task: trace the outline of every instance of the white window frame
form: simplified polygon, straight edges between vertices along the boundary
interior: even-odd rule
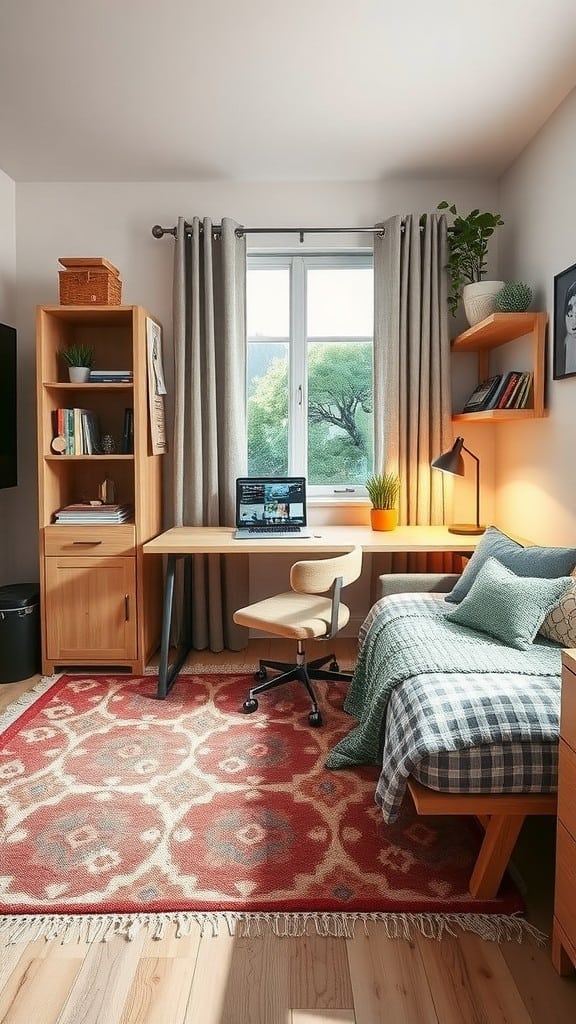
[[[373,253],[368,248],[334,252],[322,251],[283,250],[279,252],[253,250],[247,254],[247,269],[258,267],[264,269],[287,267],[290,275],[290,335],[286,337],[273,336],[259,337],[258,342],[286,342],[289,350],[289,412],[288,471],[290,475],[306,475],[307,434],[308,430],[307,399],[306,342],[341,342],[341,337],[306,336],[307,282],[306,270],[310,268],[373,267]],[[307,495],[319,504],[366,504],[367,494],[365,486],[356,483],[346,486],[313,485],[307,484]],[[373,337],[365,336],[354,340],[373,342]]]

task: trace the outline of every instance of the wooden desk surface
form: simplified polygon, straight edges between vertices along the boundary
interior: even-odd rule
[[[280,553],[284,552],[301,554],[308,551],[312,554],[346,552],[358,544],[367,552],[451,552],[465,552],[474,550],[481,538],[475,535],[463,535],[451,534],[445,526],[400,526],[389,532],[374,531],[368,526],[311,526],[313,536],[309,538],[236,540],[233,536],[235,530],[225,527],[174,527],[143,544],[144,554],[169,554],[222,553],[229,554]]]

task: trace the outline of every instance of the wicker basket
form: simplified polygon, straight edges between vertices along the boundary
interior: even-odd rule
[[[59,262],[67,269],[59,271],[59,300],[61,305],[121,305],[121,295],[122,283],[119,277],[119,270],[107,260],[101,257],[93,258],[59,258]]]

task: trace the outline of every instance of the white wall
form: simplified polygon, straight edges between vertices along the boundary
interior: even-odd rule
[[[26,364],[26,395],[22,408],[23,480],[18,523],[18,554],[22,572],[36,571],[36,473],[34,423],[30,411],[34,402],[34,311],[36,304],[58,303],[58,256],[104,256],[121,269],[124,302],[145,305],[165,326],[167,371],[170,375],[171,282],[173,241],[168,237],[158,241],[150,234],[153,223],[172,226],[178,216],[210,216],[215,222],[228,215],[248,226],[369,226],[395,213],[433,211],[441,198],[453,201],[464,210],[476,205],[493,209],[496,197],[496,185],[481,181],[399,181],[381,182],[269,184],[220,182],[192,183],[21,183],[16,187],[16,225],[18,276],[18,337]],[[484,457],[484,499],[491,514],[491,439],[486,432],[472,443]],[[310,236],[305,243],[325,245],[338,240],[331,236]],[[259,235],[248,240],[261,245],[279,241]],[[295,236],[283,236],[281,243],[294,245]],[[366,244],[366,236],[353,236],[361,244]]]
[[[16,193],[15,184],[7,175],[0,171],[0,322],[16,327]],[[19,519],[19,508],[27,501],[22,486],[0,490],[0,585],[19,581],[20,561],[17,551],[20,538],[17,527]],[[22,410],[22,387],[19,385],[19,409]],[[22,381],[22,359],[19,357],[20,379]],[[38,573],[34,566],[33,574],[29,579],[35,579]]]
[[[500,206],[505,223],[500,248],[501,270],[508,279],[525,280],[535,288],[534,308],[549,310],[547,391],[548,417],[544,420],[499,425],[497,429],[497,450],[496,473],[497,485],[496,518],[507,528],[541,543],[576,545],[576,479],[574,471],[574,448],[576,433],[576,377],[552,381],[553,295],[553,277],[576,262],[576,228],[573,197],[576,174],[576,94],[575,90],[556,111],[500,182]]]

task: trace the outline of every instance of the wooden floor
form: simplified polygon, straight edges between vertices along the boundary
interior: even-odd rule
[[[549,950],[528,942],[492,944],[467,933],[438,942],[418,935],[411,941],[390,939],[375,925],[367,937],[360,928],[352,940],[311,937],[296,939],[267,936],[255,939],[202,936],[196,931],[186,938],[175,939],[172,932],[155,942],[142,933],[131,942],[119,937],[108,943],[60,945],[42,940],[10,946],[0,951],[0,1024],[219,1024],[417,1024],[574,1024],[576,1020],[576,977],[560,979],[552,967]],[[526,886],[530,921],[550,933],[553,886],[554,820],[537,817],[527,822],[515,851],[514,862]],[[37,679],[0,686],[0,710],[35,683]],[[269,641],[255,641],[243,656],[245,665],[272,653]],[[342,668],[349,666],[355,657],[355,642],[340,640],[335,643]],[[290,657],[288,647],[274,643],[274,657]],[[211,658],[214,663],[229,664],[231,654]],[[208,661],[205,651],[198,660]]]

